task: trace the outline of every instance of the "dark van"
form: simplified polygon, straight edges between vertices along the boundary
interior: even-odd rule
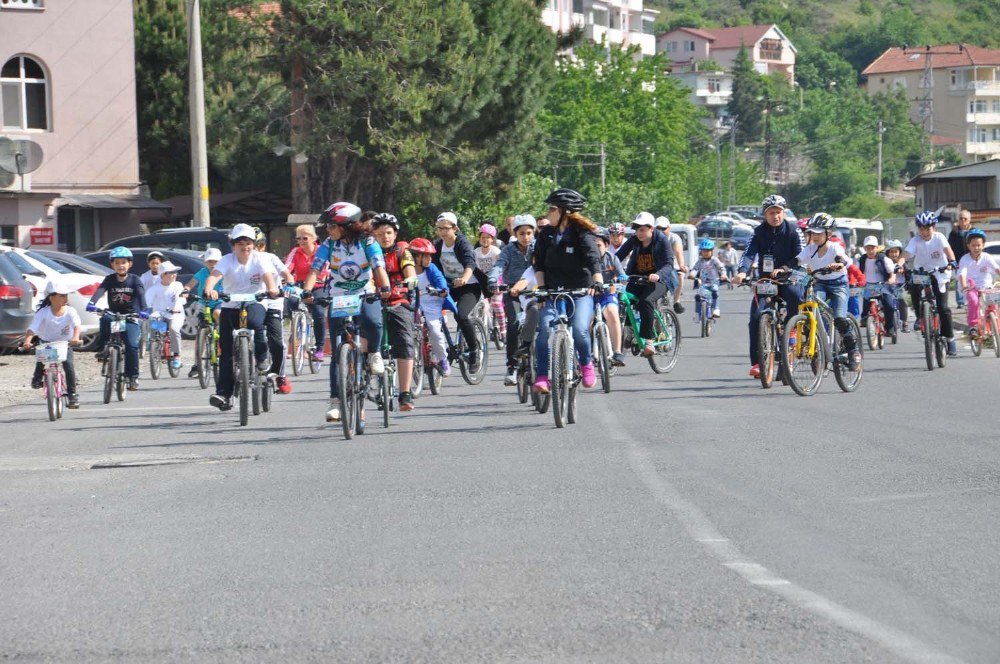
[[[149,234],[124,237],[105,244],[101,249],[108,250],[118,246],[123,246],[131,248],[142,247],[154,247],[202,252],[211,247],[218,248],[224,255],[231,252],[228,235],[229,231],[215,228],[196,228],[184,227],[159,230]]]

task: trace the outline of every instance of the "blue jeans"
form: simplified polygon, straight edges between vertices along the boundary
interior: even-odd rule
[[[592,296],[573,297],[573,304],[570,318],[574,344],[579,364],[583,366],[592,363],[590,336],[590,328],[594,314],[594,301]],[[540,312],[535,342],[536,360],[536,376],[549,376],[549,354],[548,341],[553,321],[557,320],[557,310],[552,302],[547,302]]]
[[[381,342],[383,330],[382,303],[377,300],[373,302],[363,302],[360,314],[355,317],[359,324],[362,336],[367,343],[369,351],[378,351]],[[332,399],[338,397],[338,371],[337,350],[341,342],[346,318],[329,318],[329,330],[331,341],[331,348],[333,355],[330,367],[330,395]]]
[[[750,347],[749,352],[750,360],[752,365],[759,364],[758,351],[760,313],[758,303],[758,298],[754,297],[752,301],[748,326]],[[797,313],[802,295],[800,288],[789,284],[779,285],[779,293],[786,303],[787,311],[786,320],[781,321],[782,325],[793,315]]]
[[[136,379],[139,375],[139,360],[138,353],[140,334],[140,325],[136,322],[127,322],[125,329],[125,372],[127,377]],[[100,327],[98,347],[105,348],[110,338],[110,326],[112,318],[106,314],[101,317],[99,323]]]
[[[719,289],[719,285],[715,284],[706,284],[701,287],[710,290],[712,294],[710,302],[710,309],[714,310],[718,308]],[[696,292],[695,298],[696,308],[700,309],[701,301],[700,293]]]
[[[859,299],[850,296],[850,288],[845,276],[834,280],[821,280],[817,279],[814,283],[814,290],[818,296],[823,297],[828,303],[833,312],[835,326],[844,339],[846,348],[852,351],[856,346],[856,340],[853,334],[853,327],[847,322],[848,310],[848,300]]]

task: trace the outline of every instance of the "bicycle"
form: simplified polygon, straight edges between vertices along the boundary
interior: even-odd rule
[[[696,280],[696,286],[697,290],[696,295],[696,300],[698,304],[697,314],[701,331],[701,337],[705,338],[711,335],[714,324],[714,319],[711,304],[712,300],[715,295],[709,286],[705,284],[700,280]]]
[[[611,359],[613,353],[609,329],[604,316],[604,307],[601,302],[601,296],[595,296],[595,311],[591,329],[591,344],[594,363],[601,381],[603,393],[611,393],[611,377],[614,373],[614,368]],[[610,284],[610,292],[615,295],[617,284]]]
[[[484,296],[477,303],[470,314],[470,318],[479,321],[486,332],[486,338],[493,343],[497,350],[503,350],[505,346],[505,330],[501,330],[496,324],[496,319],[489,298]]]
[[[852,315],[847,318],[851,327],[856,344],[855,350],[859,355],[855,368],[850,368],[850,354],[845,345],[846,335],[842,335],[835,327],[833,311],[816,293],[814,287],[816,276],[833,273],[831,268],[822,268],[809,273],[798,270],[790,271],[789,282],[800,285],[805,291],[802,303],[798,306],[798,313],[786,323],[783,341],[786,351],[785,378],[794,391],[801,396],[811,396],[817,391],[830,365],[838,385],[843,392],[854,392],[859,386],[863,376],[863,355],[860,345],[860,327]]]
[[[225,302],[235,302],[239,304],[239,317],[238,324],[233,330],[233,355],[234,391],[239,403],[239,418],[240,426],[247,426],[251,409],[254,415],[270,410],[271,398],[275,390],[274,379],[270,374],[263,376],[255,365],[255,356],[253,352],[254,330],[248,327],[248,305],[267,298],[267,293],[249,294],[231,294],[219,293],[219,299]]]
[[[654,348],[653,354],[647,358],[654,373],[669,373],[676,364],[681,343],[681,332],[679,319],[672,309],[661,301],[654,309],[654,335],[651,340]],[[625,289],[618,290],[623,334],[622,347],[631,351],[634,356],[639,356],[645,347],[646,339],[642,338],[638,314],[636,310],[637,297]],[[646,276],[628,276],[628,283],[641,284],[651,283]]]
[[[68,358],[69,341],[54,341],[52,342],[39,342],[35,348],[35,355],[36,361],[46,365],[44,377],[44,389],[49,420],[54,421],[62,417],[68,402],[68,395],[65,375],[61,364]]]
[[[937,280],[932,274],[948,272],[948,266],[927,271],[922,268],[909,273],[909,283],[920,287],[920,301],[913,304],[919,313],[918,325],[923,337],[926,363],[929,371],[933,371],[935,364],[940,368],[946,367],[947,339],[940,334],[940,318],[935,297],[931,289],[937,286]]]
[[[865,285],[863,295],[868,304],[868,310],[867,321],[865,326],[867,343],[870,350],[883,349],[886,335],[891,337],[892,343],[896,343],[898,339],[898,332],[894,328],[890,335],[886,327],[884,307],[881,297],[886,290],[883,283]]]
[[[110,316],[110,334],[108,343],[105,349],[105,357],[102,363],[101,375],[104,379],[103,404],[109,404],[113,393],[119,402],[124,401],[127,378],[125,374],[125,353],[126,341],[124,337],[127,323],[136,323],[141,317],[136,314],[123,314],[112,312],[106,309],[96,309],[97,314]]]
[[[474,328],[479,348],[476,353],[478,357],[477,372],[470,371],[469,364],[472,358],[463,334],[460,329],[457,334],[457,341],[453,339],[452,335],[446,323],[442,325],[448,350],[448,358],[452,366],[458,365],[464,380],[471,385],[477,385],[482,382],[486,374],[488,359],[488,335],[481,319],[475,315],[470,315],[470,320]],[[428,288],[428,292],[432,294],[439,294],[443,292]],[[480,306],[485,300],[481,300],[476,306]]]
[[[150,374],[152,379],[157,380],[161,374],[161,366],[165,363],[168,368],[169,375],[174,378],[179,377],[180,367],[175,367],[172,361],[173,357],[168,334],[169,322],[157,314],[153,314],[149,321],[150,336],[149,343],[149,352]]]
[[[537,289],[532,293],[542,303],[552,299],[558,315],[550,324],[553,328],[548,341],[550,361],[549,374],[551,385],[550,394],[555,424],[557,428],[563,428],[567,423],[572,424],[576,422],[576,397],[581,378],[580,368],[576,356],[570,325],[570,308],[574,297],[590,296],[590,289],[556,289]]]
[[[296,288],[288,294],[297,302],[292,310],[290,318],[288,346],[294,376],[304,374],[307,365],[311,374],[316,374],[322,366],[322,361],[316,359],[315,354],[317,350],[312,316],[301,300],[301,289]]]
[[[206,304],[203,308],[196,339],[195,363],[198,370],[199,385],[203,389],[208,388],[210,375],[212,383],[217,383],[219,368],[219,331],[213,316],[213,309],[206,303],[211,302],[203,297],[196,297],[195,300]]]
[[[991,345],[996,356],[1000,359],[1000,323],[998,319],[1000,315],[1000,289],[994,288],[979,289],[980,325],[984,328],[981,333],[976,327],[969,330],[970,345],[975,356],[980,356],[985,345]]]
[[[757,354],[760,371],[759,378],[763,389],[771,388],[775,378],[780,376],[783,383],[787,382],[785,378],[785,363],[787,358],[784,352],[784,322],[787,316],[787,305],[779,293],[779,286],[787,283],[787,279],[773,277],[759,279],[751,284],[759,312]]]
[[[368,392],[369,398],[383,414],[383,427],[388,428],[390,424],[390,411],[397,410],[398,390],[398,383],[397,376],[398,370],[396,360],[391,355],[391,345],[389,339],[389,306],[383,302],[382,311],[382,319],[383,323],[381,343],[378,351],[382,356],[385,370],[374,382],[374,388],[370,383]],[[395,306],[400,306],[411,312],[417,308],[412,305],[402,303]]]

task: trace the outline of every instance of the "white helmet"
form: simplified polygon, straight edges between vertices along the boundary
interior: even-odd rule
[[[206,261],[214,260],[216,261],[221,260],[222,256],[221,252],[218,248],[212,247],[206,250],[202,257],[203,260]]]
[[[661,215],[655,219],[656,227],[660,229],[667,229],[670,227],[671,223],[670,219],[666,215]]]
[[[643,211],[638,213],[632,222],[633,225],[654,227],[656,222],[650,212]]]
[[[242,238],[252,240],[250,241],[255,241],[256,237],[256,232],[250,225],[241,223],[234,226],[229,235],[230,241],[234,241]]]
[[[537,223],[534,217],[528,213],[514,216],[511,227],[514,232],[516,232],[518,228],[526,226],[530,227],[533,229],[537,229]]]

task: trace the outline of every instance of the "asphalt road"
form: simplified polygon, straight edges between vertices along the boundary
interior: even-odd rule
[[[830,376],[817,396],[801,399],[785,387],[764,391],[746,376],[746,293],[724,293],[724,317],[710,340],[686,336],[675,372],[656,377],[644,362],[631,360],[610,394],[582,394],[580,423],[558,431],[550,418],[517,404],[512,390],[501,387],[501,359],[495,356],[487,383],[473,388],[452,377],[440,397],[421,396],[416,410],[349,443],[324,420],[327,374],[295,381],[295,392],[241,430],[233,413],[218,414],[192,380],[143,380],[143,390],[105,408],[90,390],[82,407],[55,424],[45,421],[41,403],[0,410],[0,560],[0,658],[18,661],[253,661],[1000,662],[1000,449],[995,422],[1000,359],[968,355],[928,373],[915,337],[866,356],[866,376],[858,393],[842,394]]]

